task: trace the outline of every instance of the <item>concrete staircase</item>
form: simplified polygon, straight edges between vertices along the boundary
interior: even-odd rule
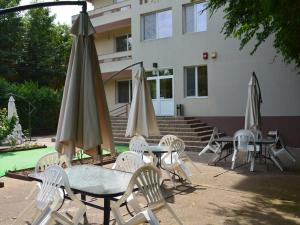
[[[192,151],[200,151],[207,143],[211,135],[213,127],[210,126],[200,121],[199,119],[191,117],[157,117],[157,119],[161,135],[159,136],[152,136],[146,139],[148,143],[158,144],[162,136],[169,134],[176,135],[184,141],[186,145],[186,149]],[[127,118],[123,117],[111,117],[112,126],[115,144],[129,145],[128,144],[131,138],[126,138],[125,134],[127,123]]]

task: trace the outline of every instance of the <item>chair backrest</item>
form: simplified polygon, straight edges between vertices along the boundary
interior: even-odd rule
[[[139,138],[134,139],[130,144],[129,149],[130,151],[138,153],[141,156],[143,156],[144,151],[147,149],[148,143],[143,140]]]
[[[120,154],[117,158],[115,163],[112,168],[118,170],[134,173],[137,169],[144,165],[144,161],[143,160],[139,154],[135,152],[127,151],[129,152],[124,152]]]
[[[216,140],[215,139],[219,138],[219,134],[218,129],[217,127],[214,127],[209,141],[208,144],[214,144],[212,143]]]
[[[69,184],[67,175],[66,174],[63,168],[57,165],[53,165],[48,167],[45,171],[41,173],[42,183],[42,185],[40,191],[37,196],[36,201],[37,207],[41,210],[45,209],[48,205],[50,207],[51,204],[56,201],[60,201],[62,200],[61,191],[61,187],[63,186],[67,192],[67,193],[72,195]]]
[[[166,146],[170,146],[173,141],[178,138],[177,136],[173,135],[166,135],[162,137],[159,143],[159,146],[164,146],[162,145]]]
[[[170,146],[170,150],[173,151],[174,151],[178,154],[179,158],[183,153],[185,149],[185,145],[182,139],[176,138],[178,139],[173,140]]]
[[[147,143],[145,138],[141,135],[136,135],[132,137],[129,143],[129,148],[132,144],[133,142],[134,144],[135,140],[137,140],[138,139],[143,141]]]
[[[48,167],[54,165],[58,165],[64,167],[70,167],[71,165],[71,163],[64,156],[60,156],[58,152],[53,152],[55,153],[50,153],[45,155],[39,159],[36,165],[35,169],[35,173],[41,172],[45,171]]]
[[[148,164],[141,167],[134,173],[128,186],[128,189],[132,191],[134,187],[138,187],[140,192],[141,193],[142,193],[146,200],[150,208],[155,210],[155,209],[160,207],[165,204],[165,200],[162,194],[160,187],[160,171],[155,167],[151,165]]]
[[[250,142],[254,143],[255,141],[255,135],[249,130],[237,130],[239,131],[235,132],[233,140],[234,148],[234,149],[238,150],[242,150],[246,151],[248,150],[248,146],[250,143]],[[256,151],[256,145],[254,144],[254,151]]]

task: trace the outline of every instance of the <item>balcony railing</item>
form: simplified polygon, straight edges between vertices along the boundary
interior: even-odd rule
[[[122,52],[118,52],[109,54],[101,55],[98,56],[99,62],[100,63],[114,62],[119,61],[132,59],[132,52],[130,51],[126,51]]]
[[[99,8],[97,8],[93,10],[88,12],[90,16],[91,19],[98,17],[100,17],[106,15],[112,14],[118,12],[123,12],[127,11],[131,9],[131,1],[123,1],[125,2],[117,3],[110,5]]]
[[[126,51],[122,52],[118,52],[109,54],[102,55],[99,55],[98,58],[100,64],[101,70],[101,72],[111,72],[118,71],[132,63],[132,52],[130,51]]]

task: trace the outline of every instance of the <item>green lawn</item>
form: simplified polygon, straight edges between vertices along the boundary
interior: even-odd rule
[[[49,148],[44,148],[32,150],[23,151],[9,152],[0,153],[0,177],[4,175],[7,170],[17,170],[30,168],[35,167],[36,164],[39,158],[40,158],[44,155],[52,152],[56,152],[54,148],[48,147]],[[128,146],[116,146],[117,152],[123,152],[128,150]],[[104,154],[108,154],[108,152],[104,150]]]

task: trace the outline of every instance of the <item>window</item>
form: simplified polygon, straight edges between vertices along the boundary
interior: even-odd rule
[[[132,42],[131,34],[126,34],[128,35],[124,35],[122,36],[116,37],[116,52],[129,51],[131,50]]]
[[[207,29],[207,15],[206,11],[207,10],[203,11],[205,9],[206,5],[205,3],[195,3],[197,4],[193,4],[185,5],[183,9],[184,9],[184,31],[185,33],[192,32],[199,32],[206,31]]]
[[[131,80],[128,80],[124,81],[117,81],[117,103],[127,103],[131,102],[132,94],[132,82]]]
[[[114,0],[114,2],[115,4],[120,3],[126,1],[124,0]]]
[[[205,64],[204,66],[188,67],[185,68],[185,97],[201,97],[208,96],[207,73],[207,67]]]
[[[143,40],[148,40],[164,38],[173,36],[172,35],[172,11],[170,10],[166,10],[168,11],[157,12],[143,16]]]

